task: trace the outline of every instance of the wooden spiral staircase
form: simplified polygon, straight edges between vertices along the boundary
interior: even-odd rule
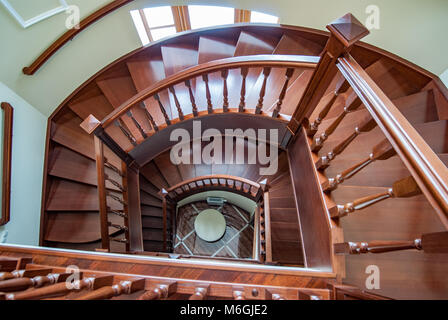
[[[138,297],[162,298],[182,293],[199,297],[211,296],[258,298],[253,292],[262,292],[263,299],[304,297],[382,299],[350,287],[336,287],[343,277],[347,283],[364,286],[366,265],[377,265],[382,269],[383,291],[394,298],[413,297],[405,290],[413,288],[407,279],[414,278],[423,283],[420,293],[426,297],[440,297],[428,272],[445,286],[443,266],[447,267],[447,226],[448,101],[446,88],[434,76],[404,60],[358,41],[369,32],[352,16],[347,15],[328,26],[331,34],[297,27],[258,25],[238,25],[185,33],[128,54],[99,72],[68,97],[49,119],[40,244],[50,247],[157,255],[153,252],[166,252],[151,264],[170,265],[171,271],[119,269],[109,265],[114,260],[104,255],[106,280],[89,280],[84,285],[90,289],[109,288],[80,297],[85,299],[110,298],[115,293],[138,293]],[[265,186],[257,198],[257,264],[243,267],[215,261],[217,267],[241,272],[241,277],[229,277],[227,288],[184,281],[175,276],[178,261],[189,264],[188,259],[170,256],[175,225],[175,197],[180,191],[193,193],[216,188],[248,194],[257,183]],[[212,128],[278,129],[280,150],[276,175],[260,175],[260,165],[192,164],[174,165],[170,160],[170,133],[177,128],[187,129],[195,119]],[[57,253],[12,249],[0,250],[6,256],[32,255],[38,268],[60,272],[63,265],[46,260]],[[240,288],[234,284],[250,273],[283,273],[283,278],[267,280],[262,283],[285,288],[252,288],[256,281]],[[237,139],[247,153],[257,141]],[[116,272],[145,276],[126,280]],[[123,266],[139,259],[120,257]],[[99,253],[85,254],[83,258],[94,261]],[[212,275],[202,274],[202,280],[209,283]],[[229,177],[244,179],[250,182],[236,182]],[[211,265],[191,263],[198,268]],[[43,292],[33,298],[47,297]],[[285,281],[296,279],[286,286]]]

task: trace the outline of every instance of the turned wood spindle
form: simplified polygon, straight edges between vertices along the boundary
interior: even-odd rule
[[[391,188],[384,192],[360,198],[348,203],[344,205],[336,205],[328,210],[332,218],[339,218],[358,210],[361,210],[379,202],[391,198],[404,198],[411,197],[422,193],[413,177],[408,177],[398,181],[393,184],[392,188]]]
[[[153,288],[147,291],[140,296],[139,296],[138,300],[157,300],[164,299],[168,298],[171,294],[175,293],[177,288],[175,282],[167,284],[160,284]]]
[[[266,92],[267,81],[271,71],[271,68],[269,67],[265,67],[263,70],[263,81],[261,89],[260,88],[259,99],[256,107],[255,114],[261,114],[263,106],[263,103]]]
[[[369,116],[357,126],[355,128],[354,132],[345,139],[329,152],[325,155],[319,158],[319,159],[316,163],[316,169],[321,170],[325,170],[329,165],[331,161],[335,159],[337,155],[341,154],[361,133],[369,132],[375,128],[377,124],[376,124],[375,120]]]
[[[226,70],[222,70],[221,75],[223,79],[223,110],[224,112],[228,112],[229,110],[229,105],[228,88],[228,84],[227,82],[229,71],[228,69],[224,69]]]
[[[197,106],[196,104],[194,95],[192,89],[190,80],[186,80],[185,82],[185,86],[188,88],[190,100],[192,107],[192,109],[194,117],[197,117],[198,115],[198,111]]]
[[[0,272],[0,281],[2,281],[17,278],[21,278],[25,277],[30,278],[37,276],[42,276],[51,273],[52,269],[44,268],[45,269],[40,268],[38,269],[28,269],[16,270],[9,272]]]
[[[27,289],[31,287],[38,288],[42,287],[46,285],[53,284],[60,282],[65,281],[70,274],[64,273],[66,274],[52,274],[50,273],[45,276],[39,275],[41,276],[36,276],[31,278],[29,277],[20,277],[7,280],[0,282],[0,292],[7,292],[22,291]]]
[[[135,118],[132,111],[130,109],[126,114],[132,121],[137,128],[140,133],[145,140],[147,137],[147,135],[140,124]]]
[[[318,127],[328,114],[335,102],[338,96],[342,93],[348,90],[349,86],[349,83],[344,79],[346,78],[342,78],[337,85],[334,92],[332,93],[332,97],[321,111],[318,116],[313,123],[311,123],[307,129],[307,132],[308,136],[312,137],[318,131]]]
[[[165,122],[167,125],[171,125],[171,120],[170,120],[168,115],[162,103],[159,95],[158,94],[154,94],[154,99],[156,100],[163,115],[165,120]]]
[[[127,128],[124,123],[121,119],[116,120],[114,123],[121,131],[134,147],[138,145],[137,144],[136,140],[131,133]]]
[[[329,137],[338,127],[347,114],[354,111],[358,109],[362,104],[361,100],[355,94],[351,94],[347,100],[346,105],[343,112],[336,118],[324,132],[314,139],[310,149],[314,152],[318,152],[322,148],[323,144]]]
[[[152,116],[143,103],[141,103],[140,106],[143,110],[146,118],[150,125],[154,130],[154,131],[158,131],[159,129]]]
[[[283,102],[284,99],[287,91],[289,82],[294,72],[294,69],[290,68],[287,68],[285,76],[286,78],[283,86],[277,103],[273,113],[272,116],[273,118],[277,118],[279,116]]]
[[[243,291],[241,290],[236,290],[234,291],[233,292],[233,296],[234,300],[246,300],[245,297],[245,295]]]
[[[170,86],[172,87],[169,87],[169,91],[170,91],[173,97],[177,111],[178,111],[179,118],[180,120],[184,120],[184,115],[181,107],[177,96],[176,93],[174,86]]]
[[[72,283],[62,282],[40,288],[34,290],[21,292],[13,294],[8,294],[6,297],[7,300],[34,300],[47,298],[52,297],[57,297],[65,295],[72,291],[80,291],[86,289],[90,290],[94,290],[103,286],[112,284],[113,276],[101,276],[99,277],[91,277],[80,280],[77,280]]]
[[[213,112],[213,107],[209,85],[209,81],[208,74],[204,74],[202,77],[203,80],[205,84],[206,91],[207,109],[209,114],[212,114]]]
[[[145,280],[143,279],[139,279],[135,280],[131,280],[121,281],[117,284],[110,286],[104,286],[100,288],[90,292],[75,299],[76,300],[103,300],[108,299],[119,296],[125,294],[129,295],[144,288]]]
[[[246,87],[246,81],[249,69],[246,67],[242,68],[241,67],[242,83],[240,96],[239,112],[243,113],[245,109],[245,105]]]
[[[392,146],[387,139],[385,139],[373,148],[372,153],[366,158],[361,161],[355,165],[345,170],[334,178],[330,178],[322,184],[323,191],[328,192],[336,189],[339,184],[352,177],[370,164],[378,160],[386,160],[390,158],[396,154],[395,150]]]
[[[208,287],[197,287],[199,288],[195,288],[195,290],[194,294],[189,297],[189,300],[204,300],[207,298],[208,292]]]

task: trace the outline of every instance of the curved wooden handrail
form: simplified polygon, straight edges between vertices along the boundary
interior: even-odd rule
[[[374,119],[396,151],[411,174],[437,213],[444,226],[448,229],[448,169],[425,141],[394,104],[371,78],[363,68],[357,63],[353,57],[348,54],[338,59],[337,66],[364,104],[366,108]]]
[[[234,57],[218,60],[198,65],[184,70],[162,80],[133,96],[112,112],[101,121],[101,127],[106,128],[132,108],[134,106],[161,91],[166,90],[175,85],[191,79],[200,76],[222,70],[242,68],[277,67],[278,68],[314,68],[319,61],[319,57],[315,56],[272,55],[253,55],[249,56]]]
[[[78,29],[71,29],[66,32],[60,37],[49,47],[29,66],[23,68],[23,73],[26,75],[32,75],[48,60],[62,47],[89,26],[102,18],[112,12],[129,3],[135,0],[116,0],[112,2],[99,9],[81,21]]]
[[[222,188],[227,189],[231,192],[237,191],[239,193],[244,193],[255,200],[259,199],[262,194],[262,188],[260,184],[244,178],[228,175],[208,175],[204,176],[200,176],[187,180],[181,182],[167,189],[165,194],[169,196],[171,200],[179,200],[179,197],[184,199],[188,193],[189,196],[192,192],[196,193],[204,189]],[[246,192],[244,187],[246,184],[248,187]],[[237,182],[242,185],[238,187],[236,185]],[[205,181],[209,181],[210,183],[206,185]],[[215,179],[218,183],[212,183]],[[198,181],[203,184],[199,186]],[[182,192],[177,192],[177,190],[181,190]],[[184,190],[185,186],[188,190]],[[221,182],[224,179],[225,183]],[[191,186],[193,183],[194,187]]]

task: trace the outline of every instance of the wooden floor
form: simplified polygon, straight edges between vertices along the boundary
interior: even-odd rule
[[[206,201],[199,201],[191,203],[179,208],[178,215],[176,240],[174,248],[174,252],[180,254],[189,255],[234,258],[243,259],[252,259],[253,237],[254,231],[249,212],[246,211],[232,204],[226,203],[219,211],[224,215],[226,222],[226,230],[224,236],[219,240],[215,242],[207,242],[198,237],[194,230],[194,222],[197,215],[202,211],[208,208],[216,208],[208,205]]]

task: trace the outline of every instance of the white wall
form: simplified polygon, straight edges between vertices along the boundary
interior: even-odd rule
[[[46,127],[47,120],[45,116],[1,82],[0,83],[0,102],[7,102],[11,104],[14,109],[13,121],[11,189],[11,207],[10,214],[11,218],[10,222],[5,225],[0,227],[0,242],[4,241],[8,243],[30,245],[38,245],[39,241],[40,214],[44,156],[45,145]],[[0,126],[0,135],[2,139],[3,134],[2,123]]]

